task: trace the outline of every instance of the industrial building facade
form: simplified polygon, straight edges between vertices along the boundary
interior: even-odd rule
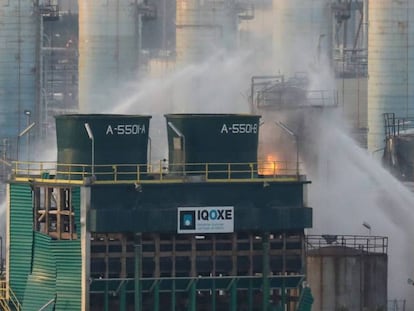
[[[158,310],[267,310],[271,307],[295,310],[306,305],[302,286],[305,279],[305,245],[304,229],[312,226],[312,209],[305,204],[306,179],[296,173],[295,164],[274,169],[271,175],[259,174],[263,164],[257,162],[257,136],[258,116],[239,115],[166,115],[169,144],[169,162],[161,161],[159,168],[149,167],[146,162],[147,149],[129,152],[129,159],[140,163],[126,163],[124,149],[131,146],[119,136],[121,146],[111,145],[109,128],[122,132],[120,124],[133,124],[130,137],[139,145],[138,135],[148,128],[149,118],[132,119],[128,116],[71,115],[57,117],[58,164],[53,171],[46,164],[17,171],[9,185],[8,244],[8,287],[22,305],[22,310]],[[225,132],[223,125],[235,132],[237,127],[246,129],[242,135],[245,144],[233,143],[240,135]],[[200,132],[204,135],[203,145],[194,144]],[[86,134],[85,124],[89,124],[93,140]],[[204,144],[210,147],[211,153],[202,150]],[[91,142],[93,145],[95,159],[91,158]],[[214,141],[217,148],[208,145]]]

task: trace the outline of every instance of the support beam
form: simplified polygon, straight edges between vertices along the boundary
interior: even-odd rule
[[[269,283],[269,235],[268,233],[264,233],[262,238],[263,256],[262,260],[263,266],[263,270],[262,274],[263,282],[262,280],[263,286],[263,294],[262,309],[263,311],[267,311],[268,309],[270,295],[269,288],[270,288]]]
[[[135,302],[134,311],[141,311],[142,309],[142,297],[141,280],[140,280],[142,273],[142,246],[141,235],[140,233],[136,233],[135,237],[134,246],[135,259],[134,270],[134,300]]]

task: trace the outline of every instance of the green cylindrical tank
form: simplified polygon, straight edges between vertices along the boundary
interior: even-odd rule
[[[149,123],[151,116],[131,115],[96,114],[71,114],[56,116],[56,121],[58,174],[64,173],[61,177],[76,179],[84,178],[85,174],[93,174],[98,179],[139,179],[142,173],[146,173]]]
[[[182,173],[193,175],[204,175],[210,178],[243,178],[257,174],[257,160],[259,125],[260,116],[256,115],[232,114],[166,114],[169,152],[169,167],[171,172]]]

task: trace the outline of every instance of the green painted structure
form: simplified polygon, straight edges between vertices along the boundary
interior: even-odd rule
[[[81,178],[85,172],[91,174],[94,168],[94,174],[99,175],[103,179],[112,164],[118,165],[120,171],[127,170],[132,166],[143,164],[142,168],[146,168],[148,149],[148,137],[150,116],[132,115],[79,114],[74,115],[62,115],[56,116],[57,150],[57,160],[59,164],[63,164],[59,168],[60,173],[71,172],[71,175],[64,174],[63,177]],[[78,176],[73,173],[79,172]]]
[[[125,311],[170,310],[174,311],[217,310],[290,310],[308,310],[309,294],[302,294],[302,284],[306,277],[305,264],[304,229],[312,227],[312,209],[305,204],[307,178],[296,173],[296,163],[292,163],[292,174],[261,175],[257,168],[257,151],[258,133],[245,133],[221,133],[224,124],[240,129],[242,124],[258,124],[259,116],[221,115],[166,115],[167,126],[173,133],[169,132],[170,165],[180,166],[181,170],[168,170],[152,171],[146,163],[148,137],[144,138],[135,133],[126,139],[123,132],[114,146],[96,147],[96,162],[90,162],[92,149],[84,124],[88,123],[94,133],[97,145],[102,145],[109,124],[122,124],[116,116],[68,115],[57,118],[58,160],[55,171],[49,170],[45,175],[43,164],[27,173],[13,175],[9,185],[9,250],[8,265],[9,285],[23,305],[23,310],[37,310],[47,305],[48,310],[120,310]],[[130,165],[137,155],[121,153],[136,149],[146,149],[141,152],[134,172],[120,169],[126,163]],[[185,161],[180,162],[172,151],[176,147],[183,148]],[[105,148],[106,156],[98,156],[100,148]],[[139,118],[134,122],[149,121],[149,117]],[[212,151],[208,153],[201,142],[205,142]],[[91,180],[92,166],[96,163],[95,174]],[[203,170],[194,169],[195,162]],[[74,129],[75,135],[67,134]],[[243,136],[248,142],[243,145]],[[142,164],[147,170],[141,171]]]
[[[175,172],[182,172],[182,163],[186,163],[186,173],[195,174],[206,171],[206,169],[215,170],[214,176],[222,178],[229,169],[225,164],[230,164],[230,168],[232,172],[231,178],[235,178],[242,177],[250,172],[250,166],[257,164],[257,155],[259,131],[259,125],[260,116],[256,115],[238,114],[165,114],[167,126],[170,171]],[[207,167],[205,163],[210,163]]]
[[[47,310],[68,310],[80,310],[81,300],[81,259],[80,240],[54,240],[49,236],[33,230],[33,199],[32,184],[10,184],[9,234],[8,271],[11,287],[25,310],[38,310],[51,300],[55,300]],[[77,228],[80,228],[80,213],[79,188],[72,189],[74,210],[76,217]]]
[[[234,227],[235,231],[286,231],[299,230],[312,225],[312,209],[303,207],[303,188],[307,181],[299,182],[269,183],[269,186],[263,187],[263,183],[251,182],[238,183],[234,182],[220,183],[211,183],[141,184],[138,192],[133,185],[96,185],[91,190],[91,206],[89,212],[88,222],[90,231],[99,233],[108,232],[155,232],[166,233],[177,232],[177,207],[192,206],[198,207],[209,206],[234,206],[235,212]]]

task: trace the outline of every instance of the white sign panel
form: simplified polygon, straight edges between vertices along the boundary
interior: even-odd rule
[[[178,207],[177,216],[177,233],[228,233],[234,231],[234,210],[233,206],[225,206],[223,207]]]

